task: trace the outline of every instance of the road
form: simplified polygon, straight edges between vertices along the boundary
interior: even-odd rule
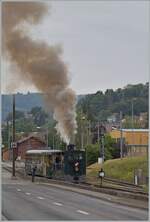
[[[58,188],[53,187],[30,182],[22,179],[12,180],[9,172],[3,169],[2,172],[2,212],[3,216],[9,220],[148,220],[148,212],[144,210],[137,209],[119,205],[105,201],[92,197],[70,191],[62,190]]]

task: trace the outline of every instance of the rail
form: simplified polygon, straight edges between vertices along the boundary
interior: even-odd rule
[[[52,183],[57,184],[58,183],[63,185],[76,187],[81,189],[85,189],[97,192],[100,192],[112,195],[119,196],[123,196],[129,198],[129,197],[133,199],[146,200],[147,202],[148,198],[148,194],[145,192],[134,190],[136,189],[132,190],[123,188],[117,188],[106,186],[94,185],[90,183],[85,182],[79,183],[75,183],[57,179],[49,179],[44,177],[40,177],[36,176],[36,182],[41,182]],[[16,174],[17,172],[18,176],[23,177],[29,179],[32,177],[30,176],[25,176],[24,172],[23,172],[16,170]],[[10,167],[5,167],[3,166],[5,169],[11,172],[12,170],[12,168]]]

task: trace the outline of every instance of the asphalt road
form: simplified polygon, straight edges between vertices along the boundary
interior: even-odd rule
[[[98,199],[87,196],[73,192],[59,189],[54,187],[36,184],[34,184],[29,181],[25,181],[20,179],[14,180],[11,179],[11,174],[3,169],[2,174],[2,215],[9,220],[86,220],[148,220],[148,211],[123,206],[115,204]]]

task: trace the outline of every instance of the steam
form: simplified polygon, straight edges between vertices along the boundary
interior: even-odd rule
[[[2,2],[2,26],[3,34],[2,38],[3,46],[3,53],[5,57],[9,58],[9,59],[13,65],[15,64],[18,70],[17,74],[19,78],[17,80],[19,81],[32,82],[40,92],[44,93],[46,105],[48,109],[53,111],[54,115],[54,118],[57,122],[56,128],[58,132],[64,141],[68,144],[73,137],[76,132],[77,125],[76,122],[76,114],[75,110],[76,102],[76,97],[75,93],[69,86],[69,81],[68,70],[66,65],[62,59],[62,50],[60,46],[49,46],[46,42],[35,41],[27,35],[28,31],[25,24],[35,25],[39,23],[45,14],[46,15],[48,12],[46,4],[38,2]]]

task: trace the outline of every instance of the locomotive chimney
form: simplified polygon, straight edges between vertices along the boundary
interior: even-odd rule
[[[68,152],[69,151],[73,151],[76,150],[75,144],[69,144],[67,147]]]

